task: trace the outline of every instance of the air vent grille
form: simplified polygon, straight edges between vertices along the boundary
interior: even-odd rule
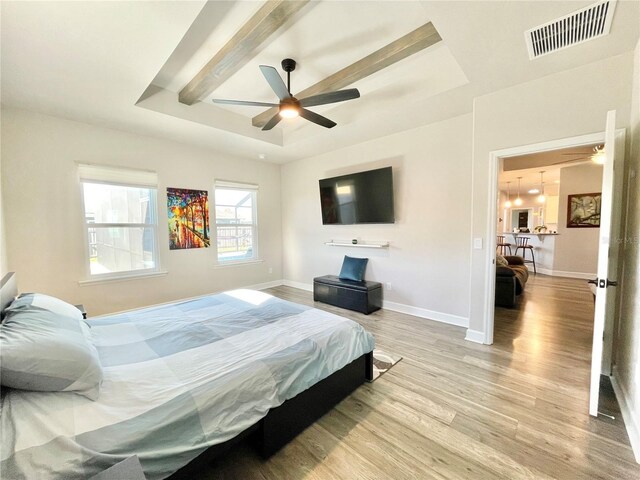
[[[604,0],[579,10],[563,17],[536,27],[525,32],[525,37],[530,59],[532,59],[603,36],[609,33],[615,8],[616,0]]]

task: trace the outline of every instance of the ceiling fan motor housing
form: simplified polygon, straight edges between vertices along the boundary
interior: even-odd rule
[[[288,73],[294,71],[296,67],[296,61],[292,59],[288,58],[282,60],[281,65],[283,70]]]

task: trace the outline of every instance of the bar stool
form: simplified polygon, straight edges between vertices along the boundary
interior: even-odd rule
[[[506,254],[506,253],[507,247],[509,251],[509,255],[512,255],[511,244],[506,242],[504,236],[498,235],[497,238],[497,253],[503,256]]]
[[[516,255],[518,255],[518,250],[522,248],[522,255],[524,263],[532,263],[534,270],[534,274],[537,274],[535,261],[534,248],[532,245],[528,245],[529,237],[519,236],[516,239]],[[531,254],[531,260],[526,260],[526,251],[529,251]]]

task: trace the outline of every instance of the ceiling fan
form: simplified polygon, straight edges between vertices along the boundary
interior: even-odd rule
[[[290,82],[290,73],[296,68],[296,61],[288,58],[281,61],[282,68],[287,74],[287,85],[274,67],[260,64],[260,70],[280,101],[279,103],[273,103],[235,100],[213,99],[213,103],[249,106],[278,107],[279,111],[263,126],[262,131],[270,130],[284,118],[293,118],[300,116],[309,121],[327,128],[335,127],[336,123],[327,118],[309,110],[306,107],[336,103],[361,97],[359,91],[355,88],[323,93],[300,99],[295,98],[291,93]]]
[[[578,162],[586,160],[590,160],[595,163],[600,165],[604,164],[605,158],[604,145],[597,145],[592,148],[593,153],[589,154],[584,152],[566,153],[561,154],[564,156],[574,156],[574,158],[564,161],[556,162],[551,165],[555,165],[565,163],[569,163]]]

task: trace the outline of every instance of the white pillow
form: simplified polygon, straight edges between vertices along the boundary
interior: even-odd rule
[[[82,312],[74,306],[57,298],[42,294],[36,293],[30,293],[21,295],[9,305],[5,311],[6,313],[19,310],[23,311],[35,307],[78,320],[83,320]]]

